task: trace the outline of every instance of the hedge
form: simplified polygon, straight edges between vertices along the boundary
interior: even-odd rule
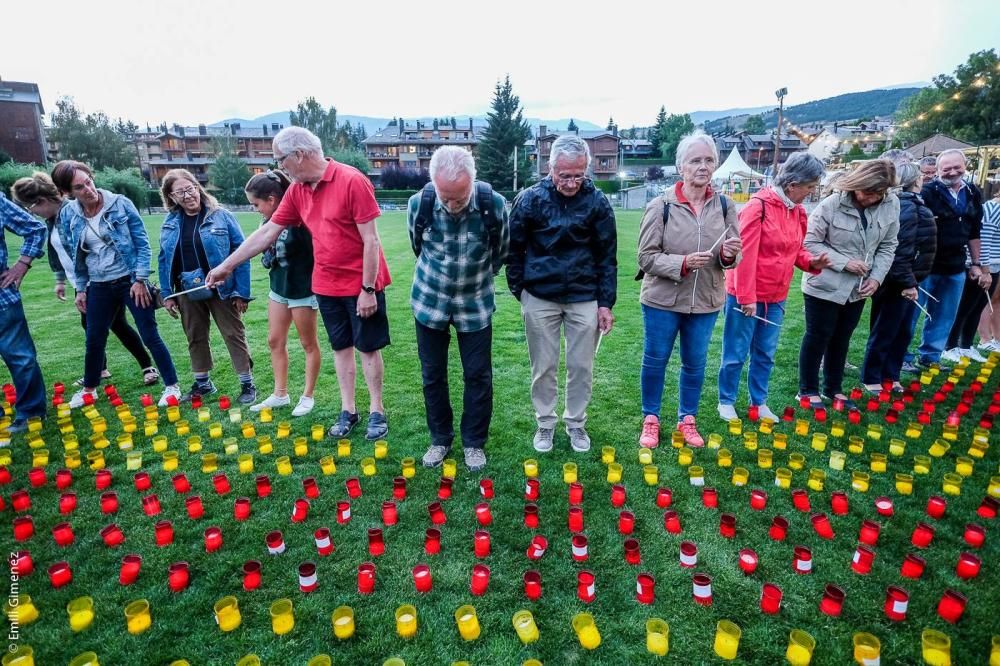
[[[146,206],[148,192],[147,185],[136,168],[131,168],[119,170],[109,168],[94,172],[94,179],[96,186],[126,196],[139,208]],[[51,172],[52,165],[39,165],[8,162],[0,164],[0,190],[10,198],[11,187],[17,179],[31,175],[35,171]],[[158,195],[154,202],[160,201]]]

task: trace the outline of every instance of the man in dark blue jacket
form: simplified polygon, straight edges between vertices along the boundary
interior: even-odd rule
[[[541,452],[552,450],[556,424],[557,380],[562,333],[565,329],[567,380],[563,420],[573,451],[588,452],[591,442],[585,428],[587,407],[591,397],[594,354],[600,336],[610,332],[614,319],[611,311],[616,301],[617,241],[614,213],[607,199],[586,176],[591,157],[587,143],[573,133],[555,139],[549,155],[549,176],[522,193],[515,201],[510,218],[510,246],[506,274],[511,291],[521,304],[532,371],[531,397],[538,427],[533,440],[534,449]]]

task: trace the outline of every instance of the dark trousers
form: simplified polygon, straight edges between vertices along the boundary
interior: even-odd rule
[[[861,317],[865,300],[840,304],[804,294],[806,329],[800,350],[799,369],[799,394],[804,395],[816,395],[819,391],[819,366],[822,360],[824,370],[824,394],[830,397],[842,391],[843,374],[851,337]]]
[[[149,349],[166,387],[177,383],[176,371],[168,350],[158,331],[154,313],[154,305],[144,308],[137,306],[130,295],[131,279],[126,277],[108,282],[91,282],[87,289],[87,319],[84,385],[89,388],[100,385],[100,376],[104,360],[107,340],[113,321],[127,307],[135,321],[141,341]]]
[[[975,282],[967,278],[964,285],[955,320],[950,331],[946,347],[948,349],[959,348],[968,349],[972,347],[976,334],[981,315],[989,300],[997,289],[999,273],[993,273],[989,290],[984,290]]]
[[[898,381],[905,354],[913,336],[908,323],[916,307],[914,302],[901,296],[902,286],[895,283],[889,283],[872,297],[870,317],[870,332],[861,373],[863,384],[879,384],[884,380]]]
[[[464,387],[462,416],[460,425],[463,447],[483,448],[486,442],[493,409],[492,363],[491,359],[492,325],[479,331],[456,334],[463,371]],[[421,367],[427,422],[432,444],[450,447],[454,438],[453,412],[450,402],[448,376],[448,351],[451,337],[449,329],[441,330],[429,328],[415,321],[417,346]]]
[[[111,324],[111,331],[135,359],[143,370],[152,366],[152,361],[137,332],[129,324],[125,316],[125,309],[122,308]],[[84,312],[81,316],[81,324],[85,332],[87,328],[87,316]],[[107,358],[105,354],[102,370],[107,370]]]
[[[44,417],[46,413],[46,395],[43,377],[37,358],[37,354],[25,316],[22,302],[20,300],[10,306],[0,307],[0,356],[10,372],[17,396],[15,407],[18,421],[32,417]]]

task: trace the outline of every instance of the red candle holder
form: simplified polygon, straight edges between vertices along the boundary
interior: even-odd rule
[[[726,538],[734,538],[736,533],[736,517],[732,514],[724,513],[720,515],[720,524],[719,529],[720,535]]]
[[[928,500],[926,510],[927,515],[935,519],[940,519],[945,514],[947,503],[945,499],[939,496],[931,496]]]
[[[24,577],[33,573],[34,565],[31,555],[29,551],[14,551],[11,566],[11,571],[19,577]]]
[[[424,549],[426,554],[430,555],[434,555],[439,553],[441,549],[441,535],[440,530],[433,528],[428,528],[425,533]]]
[[[832,401],[832,407],[835,411],[839,412],[843,412],[846,405],[846,403],[843,399],[838,397],[834,397]]]
[[[180,404],[177,396],[173,395],[168,395],[166,401],[168,407],[176,407]],[[194,401],[192,398],[192,406],[194,407],[193,403]]]
[[[191,405],[192,409],[196,410],[200,408],[203,404],[203,400],[201,396],[196,394],[192,396],[191,401]]]
[[[793,564],[793,570],[798,574],[810,574],[812,571],[812,558],[810,549],[803,546],[796,546],[793,550],[794,555]]]
[[[861,415],[860,411],[856,408],[851,408],[848,413],[848,421],[853,425],[860,424],[861,419]]]
[[[890,408],[884,416],[884,420],[889,424],[894,424],[898,423],[899,419],[899,410],[894,408]]]
[[[291,522],[296,523],[303,522],[307,519],[309,510],[309,503],[307,499],[303,498],[299,498],[294,501],[293,508],[291,515]]]
[[[915,554],[910,553],[905,556],[902,564],[900,573],[904,578],[919,579],[922,575],[926,565],[925,559]]]
[[[807,513],[811,511],[811,505],[810,500],[806,491],[802,489],[794,489],[791,493],[794,508],[801,512]]]
[[[13,521],[13,530],[15,541],[22,542],[28,540],[34,535],[34,525],[32,517],[29,515],[15,517]]]
[[[845,597],[845,593],[842,588],[832,584],[827,584],[824,589],[823,596],[820,603],[820,611],[825,614],[832,617],[838,617],[841,615]]]
[[[854,554],[852,560],[852,568],[857,574],[864,575],[870,573],[875,554],[876,553],[865,545],[859,545]]]
[[[759,560],[758,555],[752,549],[746,548],[740,550],[738,560],[740,569],[742,570],[745,575],[751,575],[757,568]]]
[[[874,398],[869,398],[866,404],[866,408],[868,412],[873,412],[878,410],[880,406],[879,399],[872,397]]]
[[[51,565],[48,569],[48,573],[51,586],[57,589],[66,585],[72,581],[72,571],[68,562],[64,561],[60,561]]]
[[[817,407],[813,412],[813,416],[815,420],[819,423],[824,423],[827,421],[828,415],[827,409],[824,407]]]
[[[219,398],[218,403],[221,410],[226,411],[231,408],[231,399],[226,395],[221,395]]]
[[[956,421],[958,420],[957,416],[958,417],[964,416],[968,414],[970,410],[970,404],[964,401],[957,404],[955,412],[957,414]],[[958,425],[957,421],[954,425]]]
[[[204,507],[201,498],[196,494],[185,499],[185,506],[189,519],[194,520],[198,520],[204,516]]]
[[[83,400],[84,406],[93,406],[95,403],[95,396],[92,394],[84,392],[83,396]],[[121,400],[116,397],[115,400]]]
[[[345,525],[351,521],[351,506],[349,501],[342,500],[337,502],[336,508],[337,510],[337,520],[338,524]]]
[[[570,507],[568,514],[568,527],[569,531],[574,533],[583,531],[584,527],[583,515],[583,511],[581,507]]]
[[[54,395],[64,395],[65,391],[65,386],[63,382],[54,382],[53,387],[53,391]]]
[[[977,514],[982,518],[987,519],[995,519],[1000,509],[1000,501],[997,500],[989,496],[986,496],[977,510]]]
[[[775,541],[782,541],[786,538],[788,526],[788,520],[781,516],[775,516],[772,521],[769,531],[769,537]]]
[[[905,405],[908,403],[907,398],[909,398],[909,402],[912,402],[912,395],[905,394],[902,399],[897,399],[892,401],[891,408],[897,412],[897,414],[905,410]]]
[[[794,418],[794,408],[790,406],[786,406],[783,411],[782,420],[788,422],[792,421]],[[806,404],[801,404],[803,401],[800,400],[800,404],[803,408],[809,408],[809,399],[804,397],[804,403]]]
[[[161,511],[161,507],[157,496],[154,494],[143,497],[141,502],[144,513],[148,516],[157,516]]]
[[[612,486],[611,493],[611,505],[617,508],[622,506],[625,504],[627,497],[625,486],[618,484]]]
[[[529,560],[535,561],[539,560],[543,556],[547,549],[548,541],[546,537],[542,535],[535,535],[529,544],[526,554]]]
[[[345,485],[350,499],[359,499],[362,495],[362,490],[359,479],[356,477],[352,477],[346,480]]]
[[[526,482],[524,499],[532,503],[538,499],[540,491],[540,482],[536,479],[527,479]]]
[[[636,598],[639,603],[648,605],[653,603],[655,599],[655,581],[652,575],[648,573],[642,573],[637,575],[636,593]]]
[[[770,615],[777,614],[780,609],[781,600],[783,595],[782,589],[778,585],[771,583],[765,583],[762,588],[760,600],[760,606],[761,612]]]
[[[265,475],[261,475],[256,477],[255,481],[257,494],[259,498],[267,498],[271,493],[271,483],[269,477]]]
[[[307,499],[318,499],[320,496],[320,491],[315,478],[313,477],[307,477],[302,480],[303,491]]]
[[[524,573],[523,578],[523,583],[525,596],[530,600],[534,601],[540,598],[542,594],[541,579],[540,572],[533,570],[529,570]]]
[[[489,503],[485,502],[481,502],[475,506],[475,513],[477,521],[481,526],[489,526],[492,522],[492,515]]]
[[[692,594],[694,601],[700,605],[707,606],[712,605],[712,579],[708,574],[696,573],[692,579]]]
[[[381,556],[385,551],[384,537],[381,528],[370,528],[367,530],[368,540],[368,549],[370,556],[375,557]]]
[[[137,579],[140,572],[142,559],[140,555],[134,554],[130,554],[123,557],[120,570],[119,583],[124,586],[132,585]]]
[[[702,491],[702,502],[704,507],[713,509],[718,507],[718,498],[717,489],[710,487],[705,487]]]
[[[211,526],[204,531],[204,543],[206,552],[214,552],[220,549],[223,543],[222,532],[219,527]]]
[[[665,528],[669,533],[676,534],[681,533],[682,529],[681,522],[676,511],[672,510],[667,510],[664,514],[664,520]]]
[[[262,566],[260,562],[255,560],[251,560],[246,562],[243,566],[243,590],[250,591],[258,589],[261,583],[262,574],[261,572]]]
[[[889,586],[887,590],[884,608],[885,615],[891,620],[897,622],[905,620],[908,607],[909,597],[909,593],[904,589],[897,586]]]
[[[415,588],[418,593],[427,593],[431,591],[433,586],[433,578],[429,566],[425,564],[418,564],[412,568],[412,575]]]
[[[44,468],[38,467],[34,467],[29,470],[28,476],[30,485],[35,488],[41,487],[45,485],[47,481],[47,477]]]
[[[117,390],[114,384],[105,385],[103,390],[106,396],[111,397],[109,396],[117,395]],[[88,394],[83,394],[86,395]]]
[[[981,566],[981,561],[979,557],[971,553],[966,552],[962,552],[959,557],[956,567],[956,575],[963,580],[971,580],[978,576]]]
[[[629,535],[633,533],[635,525],[635,515],[630,511],[624,510],[619,513],[618,528],[620,534]]]
[[[641,558],[640,545],[637,539],[633,538],[630,538],[625,540],[623,544],[624,552],[624,558],[627,564],[632,565],[637,565],[641,563]]]
[[[875,500],[876,511],[881,515],[886,517],[890,517],[894,515],[894,506],[892,501],[889,497],[881,496]]]
[[[139,492],[144,492],[151,487],[151,481],[148,473],[144,471],[139,471],[134,475],[133,480],[135,489]]]
[[[453,486],[453,479],[450,477],[441,477],[438,490],[437,496],[439,500],[447,500],[452,496]]]
[[[189,481],[184,473],[178,473],[172,477],[172,484],[176,493],[181,494],[185,494],[191,490],[191,486]]]
[[[445,524],[447,520],[446,515],[442,507],[440,502],[434,502],[428,505],[428,511],[432,524],[437,525]]]
[[[491,479],[481,479],[479,486],[481,495],[484,499],[488,500],[493,499],[494,495],[494,488],[493,483]]]
[[[61,495],[59,499],[58,504],[60,514],[67,515],[73,513],[77,506],[77,497],[75,493],[71,492],[66,492]]]
[[[917,420],[919,424],[924,425],[929,425],[931,421],[931,414],[926,411],[922,411],[917,414]]]
[[[319,527],[314,533],[314,540],[319,556],[324,557],[330,555],[335,549],[331,539],[329,527]]]
[[[766,492],[762,490],[756,489],[751,491],[750,496],[750,505],[753,510],[760,511],[766,508],[768,496]]]
[[[967,602],[967,598],[959,592],[952,589],[946,589],[944,592],[938,605],[937,611],[940,617],[946,621],[953,624],[959,620],[964,612]]]
[[[269,554],[276,555],[283,553],[286,548],[281,531],[274,530],[268,533],[265,538],[265,541]]]
[[[572,537],[572,559],[577,562],[582,562],[588,560],[588,544],[586,536],[582,534],[577,534]]]
[[[985,540],[985,531],[983,527],[977,524],[969,523],[965,527],[963,538],[968,545],[974,548],[980,548],[983,544]]]
[[[568,486],[569,502],[570,505],[580,505],[583,501],[583,485],[577,482],[573,482]]]
[[[398,520],[398,511],[395,502],[391,501],[384,501],[382,504],[382,520],[384,525],[389,526],[397,524]]]
[[[799,404],[800,408],[806,409],[810,407],[810,400],[808,396],[803,396],[799,398]],[[786,415],[792,408],[786,406],[785,411]]]
[[[470,591],[475,596],[482,596],[488,589],[490,577],[490,568],[483,564],[474,564],[470,582]]]
[[[811,522],[815,532],[823,539],[832,540],[835,536],[832,526],[828,518],[825,514],[818,513],[811,516]]]
[[[849,510],[849,501],[845,492],[841,491],[834,491],[831,495],[831,510],[834,515],[846,515]]]
[[[171,591],[176,593],[186,589],[189,583],[189,566],[187,562],[177,562],[169,565],[168,572],[168,587]]]
[[[945,425],[954,426],[959,426],[961,421],[960,416],[956,411],[951,411],[948,415],[945,420]]]
[[[153,398],[151,394],[146,393],[140,396],[140,401],[143,407],[149,407],[153,405]]]
[[[12,476],[9,470],[6,466],[0,466],[0,485],[5,485],[9,484],[12,480]]]
[[[929,547],[933,539],[935,530],[932,526],[922,522],[918,522],[911,536],[911,542],[915,547],[923,549]]]
[[[657,489],[656,500],[656,504],[658,508],[665,509],[670,507],[672,503],[672,491],[668,488],[661,487]]]
[[[395,500],[402,501],[406,499],[407,491],[406,481],[405,477],[400,476],[393,479],[393,496]]]
[[[105,545],[110,548],[116,547],[124,542],[124,535],[119,527],[115,524],[111,524],[101,529],[100,535]]]
[[[530,529],[534,529],[538,527],[539,522],[538,509],[537,505],[533,504],[526,504],[524,508],[524,525]]]
[[[74,542],[75,538],[71,525],[67,522],[63,522],[55,525],[52,529],[53,538],[56,544],[61,547],[66,547],[70,545]]]
[[[236,499],[234,503],[234,519],[237,521],[245,521],[250,517],[251,511],[250,498],[242,497]]]
[[[851,389],[849,396],[852,401],[857,401],[861,399],[863,395],[861,388],[855,387]]]
[[[307,594],[313,592],[317,587],[318,583],[318,579],[316,571],[316,565],[311,562],[304,562],[298,566],[298,574],[300,591]]]
[[[112,474],[110,470],[104,469],[96,471],[95,478],[95,488],[98,490],[103,490],[111,486],[112,480]]]
[[[29,510],[31,507],[31,501],[30,494],[25,490],[20,490],[12,492],[11,496],[11,504],[15,512],[21,512]]]
[[[577,595],[579,599],[585,603],[591,603],[596,597],[595,577],[593,573],[587,570],[583,570],[577,573]]]
[[[489,532],[485,530],[477,530],[474,534],[474,553],[477,558],[484,558],[490,555],[491,543]]]
[[[870,546],[876,546],[880,533],[881,525],[875,522],[868,520],[864,520],[861,526],[858,539],[860,543]]]

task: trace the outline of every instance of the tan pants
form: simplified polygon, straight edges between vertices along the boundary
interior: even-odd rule
[[[585,427],[586,410],[591,398],[594,354],[599,333],[597,300],[565,304],[539,299],[525,290],[521,293],[521,305],[532,372],[531,397],[538,427],[556,428],[557,386],[562,330],[565,329],[566,347],[566,391],[563,421],[567,428]]]
[[[213,369],[213,360],[210,343],[210,316],[214,321],[228,349],[233,367],[237,374],[248,373],[251,369],[251,360],[243,322],[240,315],[236,310],[233,299],[222,300],[216,297],[209,299],[193,301],[186,296],[177,297],[183,329],[188,340],[188,348],[193,372],[207,372]]]

